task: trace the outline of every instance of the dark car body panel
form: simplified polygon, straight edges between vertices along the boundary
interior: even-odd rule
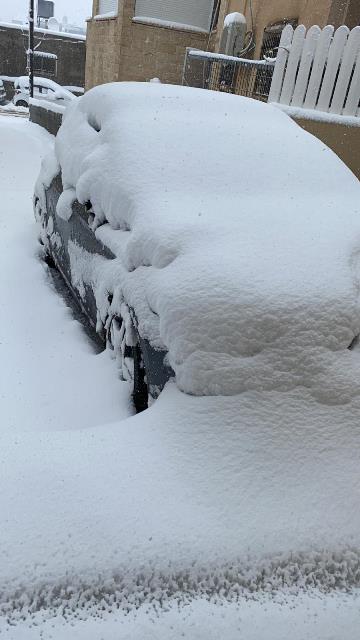
[[[73,205],[71,218],[67,221],[58,216],[56,210],[57,204],[63,189],[61,174],[58,174],[46,191],[46,211],[42,212],[45,229],[52,217],[53,232],[59,235],[62,241],[61,246],[51,240],[52,233],[48,241],[48,250],[52,259],[94,331],[96,330],[98,311],[94,292],[91,286],[84,284],[85,295],[81,297],[72,282],[70,257],[68,249],[69,240],[82,248],[88,253],[104,257],[105,259],[112,260],[117,257],[98,239],[88,223],[89,213],[88,208],[76,201]],[[167,351],[158,350],[153,347],[147,339],[140,335],[138,328],[138,321],[133,309],[129,308],[140,346],[147,378],[148,391],[153,397],[157,397],[169,379],[174,376],[174,372],[166,362]],[[100,334],[105,346],[106,340],[105,331]]]

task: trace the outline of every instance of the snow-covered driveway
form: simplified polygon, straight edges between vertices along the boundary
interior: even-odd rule
[[[35,257],[39,249],[36,238],[36,229],[32,211],[32,193],[42,157],[53,143],[53,137],[24,119],[12,117],[0,117],[0,298],[0,360],[2,364],[0,375],[0,402],[1,430],[52,430],[90,427],[127,416],[130,412],[129,388],[117,378],[115,365],[106,354],[96,355],[78,322],[73,319],[71,312],[52,288],[51,281],[43,264]],[[97,380],[95,393],[93,380]]]
[[[304,388],[288,393],[249,392],[238,397],[199,398],[183,395],[171,383],[150,410],[129,420],[128,387],[118,381],[114,364],[106,354],[95,355],[77,322],[53,289],[46,270],[38,259],[35,226],[32,219],[31,194],[41,158],[52,139],[25,120],[0,119],[1,243],[0,297],[1,419],[0,444],[0,632],[6,640],[180,640],[276,640],[359,640],[360,617],[357,590],[359,585],[360,401],[334,407],[319,404]],[[325,598],[320,589],[332,592]],[[304,586],[309,592],[299,596]]]

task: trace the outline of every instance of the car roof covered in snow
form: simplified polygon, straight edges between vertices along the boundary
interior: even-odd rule
[[[58,204],[58,215],[69,218],[73,199],[92,203],[98,233],[119,256],[98,280],[97,299],[103,319],[108,312],[108,289],[118,289],[113,301],[125,299],[138,315],[140,332],[156,346],[166,345],[179,388],[193,394],[235,394],[250,390],[283,390],[305,385],[320,402],[345,401],[360,390],[360,368],[347,348],[360,331],[357,276],[360,251],[359,182],[327,146],[301,129],[289,117],[274,107],[239,96],[155,83],[117,83],[96,87],[69,107],[56,141],[56,161],[61,167],[64,191]],[[82,248],[71,246],[74,281],[86,280],[89,270]]]
[[[52,80],[47,78],[35,76],[34,79],[34,83],[35,85],[50,89],[54,91],[58,97],[65,99],[70,100],[74,99],[74,95],[68,90]],[[29,90],[29,76],[20,76],[15,82],[15,89]]]

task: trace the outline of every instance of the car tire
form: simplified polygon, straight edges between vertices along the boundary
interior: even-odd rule
[[[43,259],[46,264],[50,269],[54,269],[58,271],[58,269],[54,259],[51,253],[48,249],[44,248],[44,252]]]
[[[15,104],[15,106],[28,108],[28,103],[24,102],[26,101],[20,100]]]
[[[122,380],[128,380],[132,385],[132,393],[133,403],[138,414],[148,408],[148,390],[147,379],[140,339],[134,326],[132,328],[133,333],[137,336],[136,344],[132,346],[127,346],[124,334],[124,321],[118,316],[113,316],[105,325],[105,329],[106,341],[111,350],[115,352],[115,358],[121,362]]]
[[[140,413],[148,408],[148,399],[149,395],[143,356],[139,341],[138,344],[132,348],[132,356],[134,365],[133,388],[133,401],[137,413]]]

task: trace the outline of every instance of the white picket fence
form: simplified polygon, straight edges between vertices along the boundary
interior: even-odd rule
[[[327,26],[323,29],[315,25],[307,31],[302,24],[295,29],[288,24],[283,30],[275,67],[268,101],[299,108],[309,109],[346,116],[360,116],[360,25],[350,31],[346,26],[341,26],[335,31],[333,26]]]

